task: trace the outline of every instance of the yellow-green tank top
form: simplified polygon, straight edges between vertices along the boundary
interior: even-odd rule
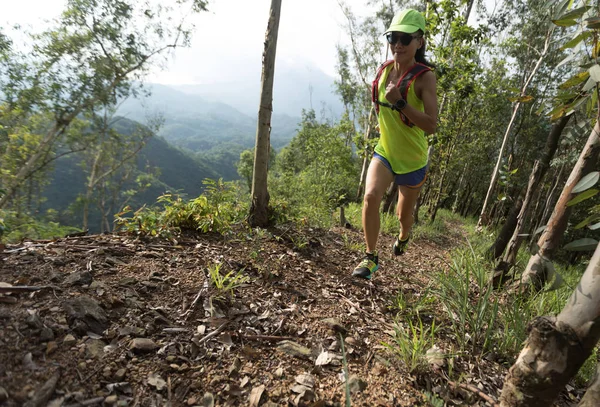
[[[380,130],[380,138],[378,143],[375,148],[375,152],[388,160],[395,174],[403,174],[415,171],[426,166],[428,157],[427,156],[428,144],[423,130],[416,126],[410,127],[403,123],[401,119],[398,111],[382,106],[381,105],[378,119]],[[413,81],[408,89],[407,100],[408,104],[422,112],[424,112],[423,101],[418,98],[414,90],[414,85],[416,81]],[[378,87],[379,91],[379,101],[390,103],[385,97],[386,89],[386,84],[389,73],[393,67],[391,63],[385,70],[381,76]]]

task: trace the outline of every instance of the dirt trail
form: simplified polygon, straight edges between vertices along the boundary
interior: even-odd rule
[[[488,405],[470,391],[450,390],[440,371],[425,377],[413,377],[383,344],[393,342],[394,300],[400,289],[407,297],[422,295],[431,273],[446,268],[447,250],[459,243],[460,237],[450,235],[437,242],[416,238],[405,255],[395,260],[391,255],[392,237],[381,237],[380,269],[372,283],[349,278],[350,272],[360,259],[361,232],[346,229],[298,231],[294,228],[281,227],[259,237],[239,233],[238,238],[226,240],[216,235],[182,239],[175,244],[162,241],[143,242],[127,236],[110,235],[81,237],[9,246],[0,255],[0,282],[23,286],[44,287],[32,293],[0,294],[0,406],[47,405],[39,397],[54,400],[53,406],[109,405],[154,406],[257,406],[342,406],[345,400],[340,333],[345,339],[353,406],[406,406],[427,405],[424,393],[428,388],[447,395],[457,405]],[[484,360],[477,366],[466,360],[456,362],[454,368],[467,381],[496,399],[505,368]],[[249,280],[233,291],[233,297],[218,293],[209,283],[208,269],[220,263],[220,275],[238,271]],[[444,331],[440,331],[440,346],[444,348]],[[47,381],[46,395],[40,390]]]

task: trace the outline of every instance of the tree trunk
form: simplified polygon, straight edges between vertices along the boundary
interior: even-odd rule
[[[548,136],[543,154],[540,159],[535,161],[529,180],[526,193],[519,213],[518,214],[516,225],[503,260],[507,264],[509,269],[514,265],[522,240],[522,235],[525,227],[525,223],[533,197],[537,191],[538,187],[540,186],[558,146],[558,143],[563,130],[570,119],[572,115],[564,116],[553,125]]]
[[[281,0],[271,0],[270,15],[266,35],[263,57],[263,63],[260,105],[258,115],[258,119],[255,148],[252,190],[252,200],[249,219],[250,225],[254,227],[265,227],[268,223],[268,213],[269,195],[267,187],[267,177],[269,157],[273,88],[276,50],[281,4]]]
[[[549,189],[548,193],[544,201],[544,205],[542,209],[542,213],[533,229],[533,234],[530,240],[529,245],[534,248],[535,235],[536,237],[535,231],[543,225],[547,224],[549,217],[549,211],[552,206],[552,202],[554,202],[554,196],[559,184],[560,184],[562,176],[565,166],[564,162],[560,168],[557,175],[554,177],[555,181]]]
[[[370,138],[371,126],[374,110],[374,107],[371,108],[368,118],[366,129],[364,136],[365,144],[365,156],[363,160],[362,168],[359,183],[356,199],[359,200],[362,196],[365,184],[368,167],[370,160],[370,152],[367,146],[367,142]]]
[[[398,185],[393,181],[390,185],[386,192],[382,213],[390,213],[390,211],[396,208],[395,202],[396,203],[398,199]]]
[[[592,166],[596,164],[600,147],[599,138],[600,126],[600,122],[598,119],[570,175],[556,204],[553,212],[545,230],[538,241],[539,252],[531,257],[522,277],[521,284],[538,290],[542,288],[546,282],[548,262],[552,259],[555,253],[558,248],[563,235],[567,227],[568,220],[571,210],[566,205],[573,197],[572,191],[583,175],[587,173]]]
[[[540,317],[531,322],[529,327],[530,331],[528,339],[515,364],[511,367],[505,380],[500,400],[500,407],[544,407],[551,406],[565,386],[574,376],[589,356],[600,338],[600,244],[596,250],[581,280],[561,312],[556,318]],[[593,397],[591,392],[589,398]]]
[[[496,260],[501,257],[517,225],[517,217],[521,209],[523,202],[522,196],[519,196],[516,201],[495,241],[486,252],[487,256],[490,260]]]
[[[519,99],[515,104],[512,115],[504,135],[501,147],[499,152],[497,161],[495,166],[484,202],[477,225],[478,229],[488,224],[488,220],[486,216],[487,206],[489,205],[491,197],[497,181],[500,164],[502,160],[504,150],[509,136],[513,126],[521,103]],[[551,27],[546,34],[546,37],[543,50],[538,54],[540,55],[533,69],[521,89],[520,97],[525,97],[529,85],[536,74],[540,66],[548,51],[554,29],[554,25],[551,25]]]

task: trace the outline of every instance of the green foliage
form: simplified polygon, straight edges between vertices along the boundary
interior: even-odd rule
[[[224,275],[221,273],[222,263],[216,263],[208,267],[209,277],[213,287],[217,290],[216,298],[223,297],[232,297],[236,289],[246,283],[249,279],[248,277],[243,275],[243,269],[238,271],[231,271]]]
[[[233,223],[241,221],[247,210],[245,200],[240,198],[238,189],[231,183],[224,183],[223,181],[205,180],[205,193],[195,199],[187,200],[178,195],[172,194],[165,194],[158,198],[157,202],[160,206],[156,208],[150,208],[144,207],[137,211],[130,217],[122,217],[131,210],[129,208],[116,216],[116,222],[119,227],[128,232],[144,236],[170,237],[182,230],[191,230],[203,233],[214,232],[221,234],[226,234],[230,232]]]
[[[345,404],[346,407],[351,407],[351,396],[349,382],[349,376],[347,359],[345,349],[345,344],[343,336],[339,333],[339,337],[342,355],[343,367],[344,379],[345,395],[346,399]]]
[[[25,239],[30,239],[34,240],[41,239],[50,239],[61,238],[71,233],[80,232],[82,229],[61,225],[54,220],[55,215],[51,210],[44,217],[37,219],[28,215],[18,213],[14,211],[4,211],[0,210],[0,237],[4,241],[10,243],[16,243]]]
[[[0,200],[0,207],[5,207],[31,177],[47,167],[56,155],[76,151],[78,142],[86,137],[84,133],[68,135],[71,125],[81,116],[101,107],[114,106],[118,100],[135,93],[139,83],[150,70],[159,55],[170,49],[189,44],[191,26],[180,18],[181,13],[197,12],[205,9],[206,2],[202,0],[179,0],[172,5],[144,4],[131,0],[76,0],[67,2],[66,7],[53,26],[43,32],[22,37],[30,42],[19,47],[5,47],[4,34],[1,41],[0,92],[3,96],[3,104],[0,108],[0,157],[5,159],[9,156],[15,159],[7,172],[4,168],[0,174],[0,184],[7,192]],[[48,122],[37,133],[33,128],[40,117]],[[15,145],[20,146],[16,155]]]
[[[395,334],[393,343],[384,343],[384,345],[396,355],[406,366],[411,373],[422,373],[427,370],[428,364],[425,357],[428,350],[434,345],[436,332],[435,320],[430,326],[425,326],[419,316],[417,316],[418,324],[413,323],[410,318],[407,322],[407,327],[404,327],[401,323],[397,321],[394,326],[394,330]]]
[[[445,309],[449,318],[455,338],[463,351],[469,349],[473,351],[480,348],[485,351],[490,347],[499,305],[497,300],[493,295],[493,289],[488,279],[486,263],[483,256],[476,253],[471,247],[464,249],[459,249],[453,252],[451,266],[449,270],[439,273],[434,277],[437,284],[433,289],[433,293],[439,298]]]
[[[275,165],[269,179],[269,191],[274,198],[284,200],[293,211],[293,217],[309,219],[316,226],[329,226],[332,222],[332,212],[339,206],[345,203],[348,197],[356,192],[359,172],[358,163],[347,143],[347,135],[352,127],[348,121],[343,120],[335,126],[318,122],[314,111],[304,112],[300,130],[291,142],[277,156]]]

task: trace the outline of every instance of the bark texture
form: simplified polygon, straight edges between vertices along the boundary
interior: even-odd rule
[[[500,400],[501,407],[544,407],[551,406],[565,386],[577,372],[591,353],[600,338],[600,246],[598,246],[581,280],[557,318],[545,317],[536,318],[530,325],[529,337],[515,364],[511,367],[505,381]]]
[[[269,197],[267,186],[267,175],[269,158],[273,89],[276,50],[281,4],[281,0],[272,0],[264,47],[261,92],[255,148],[252,189],[252,199],[249,220],[252,227],[263,227],[267,225],[269,217],[268,211]]]
[[[559,247],[561,240],[567,226],[571,208],[566,206],[567,202],[573,198],[572,190],[580,180],[584,174],[588,172],[597,161],[600,148],[599,138],[600,130],[600,121],[597,121],[576,163],[556,204],[553,212],[548,222],[546,230],[542,234],[538,242],[539,251],[535,255],[531,257],[522,277],[521,284],[538,290],[545,284],[547,275],[547,269],[546,265],[548,261],[552,260],[556,251]]]

